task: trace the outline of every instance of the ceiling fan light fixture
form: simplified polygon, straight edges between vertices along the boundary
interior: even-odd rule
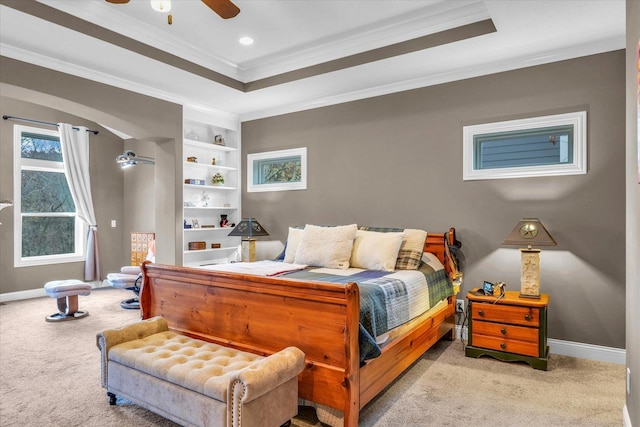
[[[171,8],[171,0],[150,0],[150,3],[153,10],[164,13],[170,12]]]

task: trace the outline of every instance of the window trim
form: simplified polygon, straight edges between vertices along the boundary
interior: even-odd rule
[[[86,248],[86,237],[87,229],[86,224],[77,216],[77,208],[75,213],[57,212],[50,216],[66,217],[75,216],[75,252],[71,254],[60,254],[26,257],[22,257],[22,228],[21,175],[23,169],[51,172],[64,172],[63,162],[52,162],[21,158],[21,137],[23,132],[60,137],[59,131],[21,125],[14,125],[13,141],[14,189],[14,267],[25,267],[76,262],[81,262],[85,260]],[[49,216],[40,213],[29,216]]]
[[[587,174],[587,115],[586,111],[575,112],[553,115],[506,121],[467,126],[463,126],[463,180],[474,180],[520,178],[524,177],[555,176],[583,174]],[[574,134],[573,149],[573,162],[563,164],[528,166],[486,169],[475,169],[475,162],[474,138],[478,135],[515,131],[566,125],[572,126]]]
[[[247,192],[289,191],[290,190],[303,190],[307,189],[307,147],[289,149],[251,154],[247,154]],[[271,159],[276,160],[280,158],[291,157],[294,156],[300,156],[301,164],[301,180],[297,182],[270,184],[254,184],[254,163],[263,160],[267,160]]]

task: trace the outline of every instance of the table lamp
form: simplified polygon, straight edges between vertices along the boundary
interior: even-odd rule
[[[269,236],[268,232],[261,226],[255,218],[243,218],[229,234],[229,236],[238,236],[242,237],[241,246],[241,260],[244,262],[254,262],[256,257],[255,252],[255,239],[252,237],[259,236]]]
[[[538,218],[522,218],[516,225],[509,235],[503,240],[503,245],[510,245],[527,246],[527,248],[521,248],[521,286],[520,297],[540,299],[540,249],[532,249],[532,245],[537,246],[555,246],[556,242]]]

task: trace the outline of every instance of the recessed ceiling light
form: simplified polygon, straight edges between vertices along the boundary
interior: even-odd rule
[[[251,45],[255,42],[254,41],[251,37],[244,36],[246,37],[242,37],[238,40],[240,44],[247,46]]]

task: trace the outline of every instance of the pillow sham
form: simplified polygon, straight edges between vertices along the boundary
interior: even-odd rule
[[[325,227],[306,224],[297,247],[295,255],[294,263],[330,268],[341,269],[345,269],[349,268],[349,263],[357,228],[356,224],[332,227]]]
[[[419,268],[427,235],[427,232],[423,230],[413,229],[405,229],[401,247],[399,251],[395,267],[396,270],[415,270]]]
[[[288,237],[287,239],[285,251],[284,258],[283,262],[288,263],[294,263],[297,249],[304,230],[305,229],[289,227]]]
[[[394,270],[404,233],[400,232],[377,232],[373,231],[357,230],[350,259],[350,266],[370,270],[385,271],[389,272]]]

